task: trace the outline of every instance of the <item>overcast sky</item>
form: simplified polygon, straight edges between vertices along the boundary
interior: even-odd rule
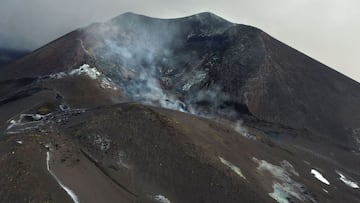
[[[0,47],[34,49],[76,28],[88,25],[93,22],[102,22],[125,12],[130,11],[155,17],[168,18],[180,17],[205,11],[209,11],[233,22],[255,26],[263,30],[278,39],[360,82],[360,0],[220,0],[216,1],[204,0],[176,0],[94,0],[0,0]]]

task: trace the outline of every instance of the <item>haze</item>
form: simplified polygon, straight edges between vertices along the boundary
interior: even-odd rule
[[[193,1],[187,0],[178,1],[160,0],[146,1],[134,0],[130,1],[120,0],[64,0],[60,1],[42,0],[1,0],[0,7],[0,47],[33,50],[79,27],[85,26],[93,22],[100,22],[105,21],[122,13],[130,11],[141,14],[162,18],[170,18],[181,17],[205,11],[209,11],[233,22],[255,26],[263,30],[276,38],[354,79],[360,82],[360,61],[358,57],[360,53],[360,1],[356,0],[245,0],[208,1],[204,0]]]

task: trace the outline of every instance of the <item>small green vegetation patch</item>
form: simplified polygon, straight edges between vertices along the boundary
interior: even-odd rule
[[[44,115],[45,115],[54,111],[55,109],[56,111],[56,105],[53,103],[45,103],[41,105],[37,108],[36,112],[37,110],[37,114]]]

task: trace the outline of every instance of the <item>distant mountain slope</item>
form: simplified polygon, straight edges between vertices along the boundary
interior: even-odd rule
[[[17,50],[4,48],[0,48],[0,68],[3,67],[8,64],[24,56],[29,53],[29,51],[21,50]]]

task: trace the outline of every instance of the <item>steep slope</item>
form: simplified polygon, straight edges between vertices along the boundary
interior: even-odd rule
[[[325,136],[330,136],[336,139],[336,142],[347,143],[354,143],[353,132],[358,128],[360,119],[357,106],[360,100],[359,83],[352,80],[289,47],[262,33],[262,37],[266,52],[266,57],[258,72],[255,80],[248,84],[252,92],[248,94],[250,111],[262,118],[275,122],[279,122],[299,128],[304,128]]]
[[[54,41],[43,47],[38,49],[17,61],[9,65],[2,70],[2,74],[0,77],[1,81],[19,78],[30,77],[36,77],[53,73],[59,72],[73,68],[82,65],[86,58],[81,46],[81,33],[77,31],[74,31]]]

